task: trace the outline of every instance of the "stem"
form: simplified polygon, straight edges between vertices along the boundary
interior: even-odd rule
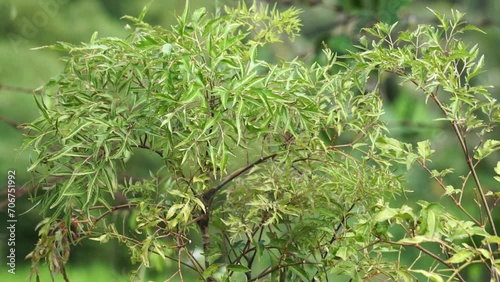
[[[484,206],[489,223],[491,226],[494,235],[498,236],[492,214],[487,201],[484,191],[480,182],[474,166],[472,162],[472,159],[469,154],[465,140],[461,133],[460,129],[455,121],[450,121],[451,124],[459,142],[467,164],[471,173],[478,190],[483,207]],[[447,113],[444,107],[441,103],[437,97],[436,93],[431,93],[431,97],[435,102],[444,114],[447,116]]]
[[[279,265],[276,266],[271,268],[271,267],[266,268],[266,270],[256,277],[248,281],[250,282],[259,280],[264,277],[275,271],[279,270],[282,268],[286,268],[290,266],[300,265],[307,264],[315,264],[305,261],[301,261],[303,262],[297,262]]]
[[[20,129],[21,123],[19,123],[13,120],[7,118],[1,115],[0,116],[0,121],[1,121],[14,128],[18,130]]]
[[[103,218],[109,214],[115,211],[120,209],[136,207],[138,205],[136,204],[122,204],[124,205],[115,206],[111,207],[111,209],[106,211],[103,213],[98,217],[93,220],[93,224],[95,224],[101,220]],[[97,208],[99,207],[95,207],[93,208]]]
[[[494,235],[498,236],[492,214],[490,209],[483,189],[478,176],[476,172],[475,167],[469,154],[465,140],[461,133],[460,129],[454,120],[450,120],[453,130],[458,139],[468,167],[470,172],[472,173],[473,178],[478,190],[483,207],[484,206],[489,223],[491,226]],[[445,117],[448,117],[448,114],[444,106],[440,101],[437,96],[437,88],[435,92],[430,92],[423,89],[426,94],[430,96],[443,113]],[[411,80],[413,84],[418,85],[417,81]],[[402,75],[409,77],[404,73],[396,73]]]
[[[389,241],[381,239],[380,240],[379,242],[384,243],[384,242],[392,245],[405,246],[413,247],[419,250],[444,265],[450,269],[456,270],[452,263],[448,263],[443,259],[425,248],[418,244],[401,243],[397,242]],[[458,273],[456,275],[460,282],[465,282],[464,278]]]
[[[208,212],[202,219],[197,222],[198,226],[199,226],[202,237],[203,250],[206,256],[207,255],[208,255],[210,251],[210,245],[211,239],[210,241],[209,226],[209,219]],[[205,268],[209,268],[210,264],[206,258],[205,261]]]
[[[481,225],[481,223],[468,212],[462,205],[460,200],[457,201],[452,195],[449,195],[449,197],[459,209],[477,225]],[[434,179],[444,191],[446,190],[445,183],[444,185],[443,181],[435,176],[432,176]],[[420,165],[431,175],[432,175],[432,171],[425,165],[425,163],[419,161]]]
[[[216,187],[209,190],[208,190],[202,194],[201,198],[205,201],[207,206],[207,210],[209,209],[217,192],[230,182],[239,176],[252,168],[257,165],[265,162],[269,159],[271,159],[277,156],[277,154],[272,154],[267,156],[266,156],[259,159],[249,164],[248,165],[237,170],[232,173],[224,178]]]
[[[34,92],[34,90],[32,89],[22,87],[12,86],[0,84],[0,90],[12,91],[16,92],[20,92],[24,93],[33,94]]]
[[[349,213],[355,206],[355,204],[352,204],[342,217],[342,218],[341,222],[337,225],[331,239],[329,241],[329,245],[333,244],[333,243],[337,238],[337,234],[343,226],[346,226],[347,217]],[[324,260],[326,257],[328,253],[327,251],[323,252],[321,252],[321,246],[318,246],[321,254],[321,258]],[[314,281],[314,277],[316,277],[320,271],[320,269],[317,269],[311,281]]]

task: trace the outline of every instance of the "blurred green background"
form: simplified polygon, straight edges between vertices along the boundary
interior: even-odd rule
[[[60,57],[65,54],[44,50],[32,51],[31,48],[51,44],[57,41],[76,43],[88,41],[95,30],[102,36],[124,37],[128,34],[124,27],[128,23],[119,18],[124,15],[136,16],[149,1],[141,0],[0,0],[0,173],[1,177],[0,188],[0,281],[25,281],[29,275],[30,262],[23,259],[37,242],[35,226],[41,219],[36,207],[25,214],[20,215],[33,207],[27,196],[29,175],[26,171],[30,158],[35,158],[29,152],[18,154],[18,148],[22,145],[23,133],[16,125],[31,121],[39,116],[31,92],[64,68]],[[321,59],[322,42],[339,54],[346,54],[348,50],[353,50],[362,27],[371,25],[378,21],[392,23],[398,21],[403,28],[411,28],[420,23],[436,23],[436,19],[425,7],[449,14],[452,8],[467,13],[466,20],[484,30],[486,34],[476,33],[464,34],[464,40],[472,45],[479,44],[480,50],[486,57],[486,72],[476,82],[496,86],[492,90],[494,96],[500,97],[500,57],[497,49],[500,43],[500,0],[423,1],[415,0],[261,0],[281,9],[293,5],[302,9],[303,28],[301,37],[290,43],[275,44],[260,54],[264,58],[271,60],[294,58],[298,56],[309,62]],[[431,118],[439,116],[424,104],[422,95],[409,87],[400,85],[394,77],[386,76],[381,91],[386,103],[386,120],[395,136],[409,142],[431,139],[435,150],[440,153],[433,164],[437,169],[456,164],[457,175],[466,170],[463,158],[458,152],[452,132],[446,128],[446,124],[432,123]],[[68,271],[71,281],[127,281],[126,275],[131,269],[129,257],[125,250],[114,244],[101,245],[92,241],[86,241],[84,246],[78,246],[72,254]],[[16,275],[7,273],[6,264],[6,194],[7,170],[16,170],[17,195],[16,210],[18,217],[16,233]],[[428,176],[422,170],[414,169],[408,177],[408,189],[415,191],[395,200],[400,203],[404,201],[411,204],[416,199],[437,200],[442,192],[428,180]],[[146,18],[148,22],[168,27],[175,22],[174,11],[182,12],[186,1],[176,0],[155,0]],[[490,190],[499,185],[492,181],[493,167],[500,158],[498,154],[481,163],[480,172]],[[155,166],[156,162],[146,154],[144,158],[136,158],[132,165],[134,175],[140,177]],[[236,5],[237,1],[224,0],[216,1],[191,0],[190,5],[192,9],[204,6],[210,12],[224,5]],[[470,269],[472,279],[481,279],[480,270]],[[51,281],[46,268],[42,270],[42,281]],[[500,139],[500,132],[493,132],[491,138]],[[155,271],[147,276],[155,282]],[[414,258],[403,258],[409,262]],[[55,281],[63,281],[60,276]]]

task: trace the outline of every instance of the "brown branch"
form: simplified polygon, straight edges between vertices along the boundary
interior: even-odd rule
[[[460,210],[476,224],[479,226],[482,224],[466,210],[461,203],[461,201],[457,201],[456,198],[451,195],[448,195],[448,196]],[[418,161],[417,161],[421,166],[439,185],[443,190],[444,191],[446,191],[446,186],[441,179],[440,180],[437,176],[433,176],[433,175],[432,171],[428,168],[424,162]]]
[[[476,185],[476,189],[480,196],[481,203],[484,207],[488,221],[491,226],[494,235],[498,236],[493,217],[483,189],[473,163],[467,147],[466,141],[460,129],[455,120],[451,120],[449,121],[458,140],[467,165]],[[435,92],[427,91],[422,88],[423,92],[432,98],[445,117],[449,117],[445,107],[437,97],[437,88]],[[396,72],[396,74],[401,75],[408,77],[404,71],[401,73]],[[417,81],[411,80],[412,83],[417,86],[419,85]]]
[[[313,265],[317,263],[314,263],[306,261],[299,261],[301,262],[296,262],[278,265],[274,267],[269,267],[267,268],[261,273],[256,277],[249,280],[247,281],[255,281],[259,280],[272,273],[273,272],[280,270],[284,268],[287,268],[291,266],[299,265],[303,265],[307,264],[308,265]]]
[[[453,128],[453,130],[459,142],[465,159],[470,171],[471,172],[478,191],[480,195],[481,202],[485,209],[487,217],[492,229],[494,235],[498,236],[496,229],[494,220],[482,186],[480,182],[470,155],[466,143],[466,141],[462,134],[460,129],[455,121],[450,121]],[[431,97],[435,102],[444,114],[447,116],[447,113],[444,106],[440,102],[435,93],[431,93]]]
[[[106,211],[103,213],[98,217],[93,220],[93,224],[95,224],[101,220],[103,218],[109,214],[117,210],[122,209],[128,208],[132,208],[137,206],[137,204],[122,204],[124,205],[120,205],[111,207],[111,209]]]
[[[277,156],[276,153],[268,156],[262,157],[254,162],[249,164],[248,165],[237,170],[225,177],[216,187],[206,191],[199,196],[205,205],[207,211],[201,218],[197,219],[196,223],[198,224],[202,237],[202,241],[204,253],[206,254],[210,252],[210,246],[211,242],[209,230],[210,212],[210,207],[216,194],[227,184],[242,174],[246,172],[255,166]],[[210,266],[210,264],[207,259],[205,262],[205,270]],[[212,277],[208,277],[206,281],[215,281]]]
[[[37,187],[33,186],[29,186],[31,187],[26,186],[22,186],[20,187],[15,189],[15,194],[16,200],[17,200],[27,194],[31,191]],[[9,202],[7,197],[6,199],[1,202],[0,203],[0,211],[4,210],[7,206]],[[1,195],[3,196],[4,194],[7,195],[8,188],[4,188],[0,194]]]
[[[2,115],[0,115],[0,121],[1,121],[14,128],[18,130],[20,130],[21,123],[19,123],[13,120],[7,118]]]
[[[421,244],[401,243],[392,241],[388,241],[381,238],[379,242],[383,243],[387,243],[393,245],[402,246],[413,247],[424,253],[449,268],[449,269],[456,270],[456,269],[453,265],[453,264],[447,262],[443,259],[425,248],[420,245]],[[456,273],[457,278],[462,282],[465,282],[464,278],[458,273]]]
[[[0,90],[2,90],[18,92],[32,94],[34,93],[34,90],[29,88],[20,87],[16,86],[12,86],[1,84],[0,85]]]
[[[339,222],[329,243],[330,245],[334,243],[334,242],[337,238],[337,234],[340,230],[342,227],[347,225],[348,215],[352,210],[355,206],[354,202],[349,208],[346,213],[342,216],[342,219],[340,223]],[[322,258],[325,259],[327,254],[327,252],[326,252],[322,254]]]
[[[254,227],[251,233],[251,238],[250,236],[249,238],[247,234],[245,234],[247,237],[247,241],[245,246],[239,255],[238,256],[232,247],[230,247],[233,252],[234,252],[236,257],[235,258],[231,263],[232,264],[239,264],[241,263],[241,259],[247,254],[253,250],[257,249],[255,248],[250,248],[250,245],[252,241],[252,239],[259,230],[261,231],[259,237],[259,241],[258,239],[259,242],[261,238],[263,233],[263,229],[262,225],[265,221],[265,217],[264,219],[263,217],[260,223],[256,228],[254,224]],[[248,267],[251,268],[251,265],[254,258],[257,252],[254,252],[253,256],[252,257],[248,262]],[[226,241],[230,242],[229,237],[228,239],[227,234],[224,233],[224,238],[225,236]]]
[[[216,187],[209,190],[205,192],[201,195],[201,197],[205,202],[207,206],[207,209],[212,204],[214,196],[215,196],[217,192],[230,182],[242,174],[246,172],[255,166],[264,162],[277,156],[277,153],[262,157],[254,162],[249,164],[248,165],[237,170],[225,177]]]

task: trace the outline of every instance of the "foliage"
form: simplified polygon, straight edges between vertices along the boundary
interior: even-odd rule
[[[474,168],[481,159],[499,148],[498,143],[485,137],[499,119],[498,107],[483,86],[471,86],[470,79],[480,72],[481,60],[476,62],[477,48],[469,49],[454,35],[471,28],[459,29],[460,13],[449,23],[440,15],[442,27],[420,26],[393,39],[391,33],[396,25],[378,24],[367,32],[378,39],[369,46],[366,39],[361,40],[361,52],[350,54],[351,64],[341,63],[331,51],[324,49],[327,64],[306,65],[298,59],[271,64],[258,58],[260,47],[279,41],[285,33],[292,39],[299,32],[298,10],[292,8],[282,12],[264,6],[240,4],[237,8],[226,8],[225,13],[211,16],[203,9],[189,13],[188,6],[170,30],[143,23],[146,8],[138,18],[127,17],[132,23],[130,36],[125,39],[92,37],[90,43],[78,45],[59,43],[49,47],[68,52],[65,70],[39,90],[36,100],[42,116],[30,124],[25,146],[36,151],[39,155],[29,168],[39,188],[34,196],[48,217],[39,225],[40,240],[30,256],[36,276],[40,260],[47,260],[51,271],[69,279],[64,267],[69,257],[71,245],[90,239],[105,243],[113,239],[129,248],[132,261],[141,264],[131,279],[141,274],[140,268],[155,266],[157,260],[177,266],[177,272],[165,275],[164,280],[194,272],[203,280],[257,280],[265,278],[295,280],[324,280],[347,276],[356,281],[375,279],[410,280],[420,273],[440,282],[441,277],[463,280],[460,271],[471,263],[484,263],[494,275],[497,236],[488,197],[495,197],[482,189]],[[366,86],[374,70],[394,72],[413,83],[438,105],[456,132],[470,168],[462,189],[449,188],[444,177],[451,169],[438,171],[428,167],[432,154],[431,141],[422,141],[414,146],[392,138],[381,119],[383,104],[376,88]],[[419,211],[406,206],[391,209],[384,198],[403,192],[404,174],[415,163],[421,164],[461,208],[462,194],[470,179],[475,181],[483,213],[478,220],[462,207],[470,221],[460,220],[436,203],[421,202]],[[164,163],[146,179],[133,179],[127,169],[127,162],[139,149],[155,153]],[[414,247],[435,260],[430,272],[387,259],[387,253],[405,251],[401,246]],[[121,212],[129,221],[131,230],[119,230],[110,215]],[[421,242],[441,245],[449,260],[423,247]],[[474,132],[479,133],[478,146],[469,148],[465,140]],[[390,230],[398,226],[407,232],[405,236],[395,239]],[[461,240],[479,237],[474,246]],[[449,98],[440,93],[441,89],[452,94]],[[484,121],[477,118],[481,110]]]
[[[386,206],[380,211],[378,221],[389,221],[404,228],[406,234],[395,242],[392,238],[389,243],[394,245],[415,246],[424,253],[429,252],[421,247],[421,243],[434,243],[440,247],[445,258],[436,256],[436,263],[440,262],[452,270],[449,279],[457,277],[461,280],[460,271],[473,264],[486,264],[491,277],[497,281],[500,269],[495,257],[498,253],[498,236],[492,211],[499,199],[498,191],[488,191],[483,186],[477,172],[477,167],[486,157],[499,149],[500,141],[487,138],[500,120],[500,106],[487,90],[488,86],[476,85],[474,78],[483,72],[484,56],[479,56],[478,45],[469,47],[456,37],[468,30],[481,30],[462,21],[464,14],[453,10],[451,20],[447,20],[445,16],[431,10],[439,20],[440,26],[420,25],[415,31],[402,31],[396,39],[392,35],[395,25],[377,24],[374,28],[366,29],[367,33],[375,38],[369,47],[367,38],[362,38],[361,42],[363,51],[353,55],[358,71],[368,74],[373,71],[394,73],[423,93],[426,101],[432,100],[443,115],[439,120],[448,122],[457,137],[459,150],[463,156],[468,168],[466,175],[453,176],[454,166],[441,169],[433,169],[431,165],[433,151],[429,140],[418,142],[418,157],[411,151],[407,149],[410,145],[393,140],[393,155],[403,154],[417,162],[442,189],[443,195],[449,197],[459,210],[461,214],[454,215],[446,212],[442,206],[434,203],[418,202],[422,209],[416,214],[406,206],[399,209],[393,209]],[[464,203],[471,201],[467,196],[470,189],[474,190],[475,202],[480,213],[476,217],[474,211],[465,208]],[[419,270],[419,272],[436,281],[443,281],[435,273]],[[458,178],[462,185],[458,188],[452,185],[454,178]]]
[[[95,261],[85,267],[71,265],[66,268],[71,277],[71,282],[88,282],[86,281],[104,282],[127,281],[128,277],[125,273],[119,273],[110,268],[107,264]],[[2,271],[0,278],[3,281],[10,281],[14,282],[23,281],[29,281],[26,278],[30,276],[30,269],[26,268],[16,269],[15,279],[12,274],[6,271]],[[53,275],[48,268],[41,268],[39,273],[40,281],[48,281],[63,282],[65,278]]]

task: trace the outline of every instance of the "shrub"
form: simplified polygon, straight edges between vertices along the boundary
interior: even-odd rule
[[[454,12],[451,21],[436,13],[441,23],[439,27],[425,25],[394,35],[396,25],[378,24],[365,32],[373,41],[361,37],[360,49],[341,61],[328,49],[323,50],[327,64],[306,65],[297,59],[273,64],[259,59],[258,50],[288,35],[292,40],[299,30],[298,10],[292,8],[282,12],[263,6],[226,8],[224,14],[210,15],[202,8],[190,14],[187,7],[171,29],[151,26],[143,21],[146,9],[137,18],[125,17],[134,24],[129,38],[99,38],[95,33],[88,44],[75,45],[59,43],[49,47],[68,52],[65,70],[42,87],[36,98],[42,116],[27,126],[30,130],[25,147],[37,151],[38,157],[29,168],[39,188],[34,196],[47,217],[39,226],[40,240],[30,256],[33,262],[33,273],[37,275],[39,262],[45,258],[52,273],[60,273],[69,281],[64,267],[69,257],[71,245],[90,239],[104,243],[114,239],[129,249],[132,261],[141,268],[161,264],[168,269],[162,280],[194,273],[201,280],[249,280],[271,279],[307,281],[349,277],[354,281],[384,279],[409,281],[423,275],[435,281],[463,280],[464,269],[471,264],[483,264],[493,279],[497,279],[499,268],[495,258],[498,240],[492,212],[499,195],[483,188],[476,172],[478,163],[500,147],[500,142],[486,138],[500,118],[498,105],[483,86],[472,85],[471,79],[480,73],[484,58],[479,58],[476,46],[469,48],[455,36],[474,27],[462,25],[460,13]],[[434,169],[430,163],[433,155],[432,142],[425,139],[413,145],[393,138],[381,117],[384,111],[377,87],[368,87],[366,82],[384,72],[397,74],[436,104],[455,133],[469,170],[458,188],[448,184],[454,168]],[[418,202],[419,208],[407,206],[390,207],[387,197],[405,192],[404,174],[415,166],[423,168],[460,210],[462,214],[453,214],[438,203]],[[126,162],[140,150],[152,151],[163,164],[144,179],[131,178]],[[390,252],[404,255],[407,249],[416,249],[432,261],[427,269],[402,264],[398,258],[390,259]],[[480,215],[476,216],[463,205],[464,201],[475,201],[462,195],[474,188]],[[125,210],[124,216],[131,223],[121,230],[109,215]],[[141,274],[131,272],[131,280]]]

